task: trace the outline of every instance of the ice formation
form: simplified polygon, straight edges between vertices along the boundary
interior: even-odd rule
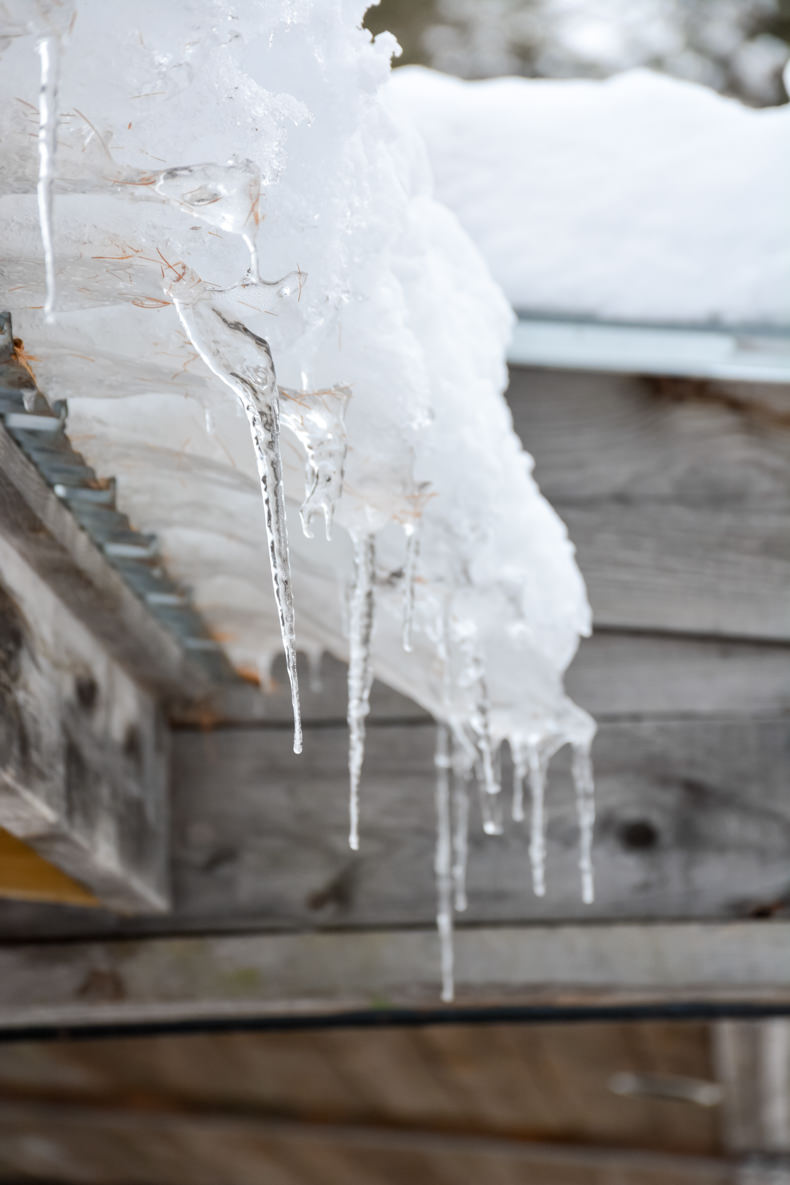
[[[517,310],[535,314],[682,323],[721,323],[785,327],[790,323],[790,171],[790,105],[754,110],[700,86],[639,69],[601,82],[511,78],[469,83],[417,67],[395,70],[392,86],[400,113],[417,119],[426,142],[438,196],[456,213]]]
[[[500,755],[506,742],[530,771],[533,802],[532,866],[543,867],[542,789],[547,759],[562,743],[575,746],[585,889],[590,887],[591,784],[587,760],[594,725],[563,693],[562,677],[591,618],[565,527],[540,494],[502,398],[511,309],[455,216],[433,198],[424,149],[408,122],[393,113],[388,84],[394,41],[360,29],[365,0],[187,0],[174,6],[151,0],[16,3],[0,3],[2,299],[34,360],[37,382],[51,398],[68,398],[71,438],[102,473],[117,476],[120,501],[138,528],[157,533],[168,567],[185,585],[236,665],[263,670],[282,643],[288,660],[299,745],[296,645],[314,658],[324,649],[349,658],[351,844],[358,843],[365,725],[373,673],[427,707],[439,723],[437,868],[444,993],[452,995],[451,909],[464,909],[470,784],[478,782],[486,831],[503,829]],[[36,42],[61,57],[58,99],[52,57],[42,54],[43,101],[37,106]]]

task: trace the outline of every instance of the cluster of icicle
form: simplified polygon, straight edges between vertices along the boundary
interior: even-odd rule
[[[308,51],[312,110],[248,83],[248,100],[274,139],[293,134],[293,159],[286,152],[265,177],[249,156],[251,130],[226,164],[165,165],[152,171],[114,158],[115,127],[99,132],[94,115],[73,107],[90,132],[60,173],[58,83],[63,53],[75,26],[95,30],[96,71],[114,24],[145,16],[138,39],[172,37],[179,18],[146,0],[109,6],[86,0],[78,12],[68,0],[0,3],[0,49],[32,35],[39,50],[37,211],[45,281],[43,316],[21,301],[14,314],[27,327],[48,391],[71,395],[92,376],[103,334],[135,335],[135,309],[174,309],[184,339],[167,330],[187,361],[170,377],[151,351],[144,367],[129,357],[129,393],[179,391],[183,382],[206,409],[206,432],[219,435],[216,391],[230,391],[248,424],[263,509],[277,619],[292,692],[295,753],[302,747],[291,548],[302,566],[311,644],[347,654],[351,848],[360,843],[360,790],[373,672],[425,704],[439,721],[436,757],[436,872],[444,999],[453,997],[452,916],[464,907],[471,785],[478,786],[484,831],[495,836],[503,829],[500,753],[508,741],[514,766],[512,817],[522,821],[527,784],[531,801],[530,857],[534,891],[545,893],[544,789],[549,758],[566,742],[574,746],[583,900],[592,901],[593,789],[590,756],[593,723],[562,693],[562,674],[589,619],[584,592],[563,527],[536,489],[501,397],[509,311],[455,220],[433,201],[414,135],[394,125],[380,96],[392,46],[371,41],[358,27],[364,6],[352,0],[270,4],[266,17],[255,3],[246,4],[246,20],[264,22],[274,68],[279,35],[293,70]],[[185,7],[184,62],[150,51],[159,73],[188,93],[206,78],[236,94],[247,76],[230,61],[245,36],[236,7],[208,0]],[[283,430],[300,445],[308,473],[300,517],[305,539],[313,539],[316,517],[324,520],[326,544],[313,573],[287,528]],[[55,186],[97,201],[97,216],[127,222],[111,233],[76,220],[61,259],[53,214]],[[93,448],[123,467],[120,417],[91,421]],[[161,528],[162,504],[146,503],[132,481],[127,494],[139,525]],[[340,615],[320,598],[327,570],[348,592]],[[24,244],[27,181],[19,175],[9,187]],[[225,56],[193,61],[201,24]],[[281,279],[263,278],[261,251],[289,265]],[[345,86],[352,88],[336,118],[316,111]],[[326,178],[332,219],[320,234],[319,183]],[[351,542],[352,576],[346,586],[347,546],[331,537],[335,517]],[[30,288],[25,246],[8,274]],[[182,375],[194,356],[204,363],[203,374]],[[250,53],[262,53],[262,32],[253,28]],[[330,128],[311,147],[311,123]],[[213,117],[207,105],[195,114],[196,125]],[[161,437],[184,431],[161,420]],[[236,269],[233,242],[243,248],[243,267]],[[292,178],[278,210],[277,186]],[[229,134],[227,121],[205,133]],[[260,226],[272,214],[268,239]],[[303,202],[293,227],[287,218]]]

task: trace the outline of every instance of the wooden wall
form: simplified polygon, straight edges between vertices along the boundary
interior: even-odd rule
[[[581,906],[576,871],[576,822],[565,758],[553,764],[548,797],[548,894],[541,902],[530,894],[526,831],[513,827],[500,840],[473,833],[469,872],[470,907],[459,942],[460,996],[467,1006],[490,1000],[499,975],[512,1000],[661,999],[757,998],[790,1001],[790,613],[790,388],[527,371],[514,373],[510,395],[516,426],[536,460],[536,478],[571,528],[598,627],[570,669],[568,690],[597,717],[596,904]],[[494,1025],[157,1037],[56,1045],[24,1042],[0,1048],[0,1180],[232,1185],[262,1180],[284,1185],[478,1181],[551,1185],[762,1185],[790,1180],[790,1038],[786,1025],[647,1022],[531,1027],[502,1022]],[[257,1015],[266,1010],[438,1003],[438,961],[433,933],[433,726],[418,708],[383,687],[375,690],[362,795],[362,848],[354,858],[347,849],[343,667],[326,659],[323,692],[306,693],[304,756],[290,754],[290,712],[282,667],[269,696],[238,688],[176,718],[172,756],[174,912],[165,918],[126,918],[103,911],[0,904],[0,1013],[3,1022]],[[612,1094],[612,1076],[626,1071],[643,1084],[631,1098]],[[722,1097],[705,1106],[675,1093],[718,1083]]]
[[[485,837],[474,827],[470,860],[470,923],[630,919],[752,918],[786,914],[790,882],[790,797],[787,793],[790,687],[790,388],[518,370],[509,389],[515,425],[535,458],[539,484],[568,523],[594,607],[596,634],[583,645],[568,677],[568,689],[600,722],[594,753],[597,779],[596,904],[580,905],[576,869],[576,826],[566,758],[553,763],[548,794],[548,894],[542,902],[530,894],[526,830],[513,826],[502,839]],[[433,913],[433,726],[414,705],[381,687],[374,694],[362,796],[362,848],[354,858],[346,847],[345,697],[341,664],[325,659],[323,692],[306,695],[306,752],[296,760],[288,748],[289,710],[281,666],[275,691],[265,698],[246,688],[192,717],[183,715],[173,746],[175,912],[159,922],[126,920],[104,913],[0,906],[0,932],[7,935],[133,932],[431,924]]]

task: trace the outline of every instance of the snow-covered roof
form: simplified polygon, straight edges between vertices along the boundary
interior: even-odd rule
[[[601,81],[554,81],[508,78],[469,83],[415,66],[394,71],[393,90],[398,111],[414,119],[426,141],[438,197],[456,213],[517,310],[533,314],[678,324],[719,323],[752,326],[790,326],[790,106],[755,110],[698,85],[639,70]]]

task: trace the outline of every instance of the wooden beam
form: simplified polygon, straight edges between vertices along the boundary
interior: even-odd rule
[[[37,910],[21,905],[0,909],[0,936],[25,938],[33,924],[40,936],[123,933],[335,928],[432,924],[435,915],[433,773],[434,726],[382,722],[369,727],[361,804],[362,831],[360,852],[348,851],[347,731],[345,726],[305,728],[305,753],[294,759],[288,726],[175,731],[172,735],[173,851],[174,911],[167,919],[121,922],[111,915]],[[596,901],[587,907],[580,901],[576,810],[567,750],[552,760],[547,791],[547,895],[537,899],[530,888],[529,825],[509,822],[501,838],[483,835],[476,799],[472,803],[466,920],[478,924],[629,919],[715,919],[781,915],[790,908],[790,808],[786,778],[790,725],[787,718],[707,717],[631,720],[601,724],[594,746],[597,810],[595,847]]]
[[[126,912],[160,910],[168,904],[168,736],[157,699],[138,685],[43,579],[27,563],[4,534],[0,535],[0,824],[112,908]]]
[[[289,1016],[304,1014],[327,1016],[348,1011],[440,1007],[438,942],[433,930],[378,930],[357,932],[176,938],[12,945],[0,948],[0,1027],[5,1028]],[[457,1006],[665,1003],[675,1001],[772,1003],[790,1007],[790,924],[775,922],[581,925],[534,927],[463,928],[456,933]]]
[[[790,646],[779,644],[597,629],[591,638],[583,640],[565,680],[568,694],[601,721],[648,716],[772,715],[790,712]],[[224,724],[290,725],[292,708],[284,659],[277,658],[269,683],[263,688],[241,681],[220,685],[201,701],[175,705],[170,715],[176,725],[218,727]],[[320,687],[311,686],[309,670],[300,664],[300,685],[305,723],[344,723],[347,666],[328,654],[322,657]],[[424,722],[430,718],[422,708],[378,681],[371,694],[370,722]]]
[[[215,1185],[216,1181],[231,1180],[237,1185],[258,1185],[263,1180],[275,1180],[285,1185],[303,1185],[307,1182],[341,1181],[346,1185],[400,1185],[405,1179],[420,1185],[459,1180],[495,1181],[501,1185],[567,1185],[597,1185],[616,1181],[618,1185],[733,1185],[734,1165],[723,1160],[620,1149],[538,1144],[508,1138],[345,1124],[311,1123],[255,1114],[118,1109],[98,1106],[2,1102],[0,1106],[0,1171],[46,1181],[101,1181],[106,1185],[125,1185],[131,1178],[140,1185]]]

